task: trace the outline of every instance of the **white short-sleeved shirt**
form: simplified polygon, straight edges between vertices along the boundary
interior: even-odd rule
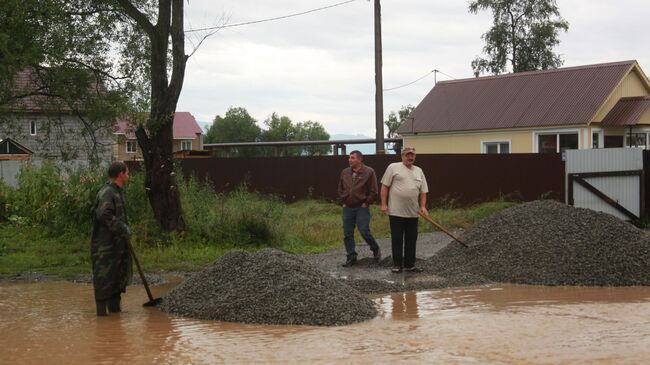
[[[413,165],[411,169],[407,167],[401,162],[389,164],[382,178],[381,183],[389,188],[388,205],[389,215],[410,218],[417,218],[419,209],[419,197],[421,193],[428,193],[428,185],[422,169]]]

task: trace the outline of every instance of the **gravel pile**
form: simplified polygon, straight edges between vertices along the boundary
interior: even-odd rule
[[[461,237],[470,247],[466,249],[453,242],[428,260],[425,270],[446,277],[456,276],[456,285],[463,285],[461,274],[470,274],[498,282],[546,285],[626,286],[635,285],[650,285],[650,234],[607,214],[568,206],[554,201],[537,201],[519,205],[494,214],[470,228]]]
[[[191,277],[164,296],[160,308],[164,311],[186,317],[234,322],[268,324],[311,325],[344,325],[364,321],[375,317],[377,312],[373,302],[346,284],[320,271],[300,258],[277,250],[266,249],[253,253],[234,251],[224,256]]]

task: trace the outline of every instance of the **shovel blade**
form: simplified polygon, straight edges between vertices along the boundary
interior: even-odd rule
[[[156,298],[154,299],[149,301],[143,304],[143,307],[154,307],[158,305],[162,302],[162,298]]]

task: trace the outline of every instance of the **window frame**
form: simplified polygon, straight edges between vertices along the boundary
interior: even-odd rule
[[[555,130],[545,130],[535,131],[532,133],[533,137],[533,149],[534,153],[540,153],[539,148],[539,135],[556,135],[556,153],[560,153],[560,134],[577,134],[578,138],[578,151],[583,145],[583,137],[580,129],[557,129]]]
[[[597,145],[596,149],[603,149],[604,147],[604,130],[601,128],[591,128],[590,133],[591,131],[591,143],[590,148],[594,150],[593,143],[594,145],[593,135],[597,133],[598,134],[598,138]]]
[[[631,147],[628,142],[628,138],[630,137],[630,133],[629,129],[625,131],[624,135],[623,136],[623,147],[628,148],[637,148],[650,149],[650,127],[637,127],[632,129],[631,133],[634,134],[645,134],[646,142],[646,143],[645,147]]]
[[[36,121],[34,120],[30,120],[29,123],[29,130],[30,136],[36,136],[37,134],[37,128]]]
[[[136,140],[127,140],[126,143],[126,153],[129,154],[133,154],[137,153],[138,149],[137,142]],[[132,150],[131,148],[130,150],[129,146],[133,146]]]
[[[506,154],[501,152],[501,144],[505,143],[509,144],[508,145],[509,152],[507,154],[511,154],[512,152],[512,140],[510,139],[495,139],[493,140],[482,140],[480,141],[481,145],[481,153],[484,154],[488,154],[487,149],[487,145],[490,144],[496,144],[497,146],[497,154]]]
[[[192,146],[193,144],[191,139],[189,140],[181,140],[180,143],[180,150],[183,151],[187,151],[192,150]],[[184,149],[184,144],[186,144],[189,143],[189,149],[185,148]]]

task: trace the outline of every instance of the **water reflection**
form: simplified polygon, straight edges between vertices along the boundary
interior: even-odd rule
[[[98,318],[95,322],[95,338],[91,345],[92,359],[94,364],[111,364],[128,362],[128,354],[133,354],[134,352],[131,348],[121,318],[114,316],[104,318]]]
[[[142,308],[146,295],[142,287],[131,287],[124,300],[124,313],[103,318],[95,317],[91,286],[67,283],[0,284],[0,364],[121,364],[304,363],[428,363],[485,364],[498,363],[644,363],[650,356],[650,287],[598,288],[507,286],[397,293],[372,297],[379,307],[380,316],[376,319],[355,325],[338,327],[283,326],[248,325],[172,317],[155,308]],[[170,287],[157,287],[156,292],[164,292]]]

